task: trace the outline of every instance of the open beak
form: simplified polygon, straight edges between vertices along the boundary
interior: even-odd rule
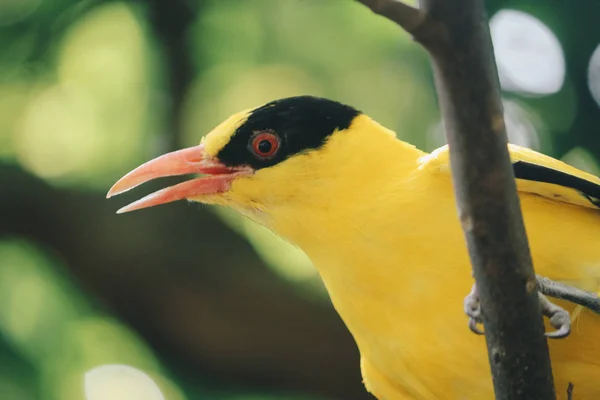
[[[144,197],[118,210],[117,213],[122,213],[158,205],[202,195],[210,195],[225,192],[229,189],[233,180],[240,176],[249,175],[255,172],[249,167],[228,167],[207,155],[203,145],[198,145],[162,155],[141,165],[127,174],[114,184],[107,194],[107,198],[123,193],[141,184],[156,178],[194,173],[204,174],[209,176],[192,179],[158,191]]]

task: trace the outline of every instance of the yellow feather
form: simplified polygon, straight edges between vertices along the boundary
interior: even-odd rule
[[[250,110],[245,110],[234,114],[213,129],[210,134],[203,138],[202,143],[205,147],[207,154],[211,156],[215,156],[219,150],[223,148],[230,140],[233,132],[244,122]]]
[[[347,130],[334,133],[323,148],[294,156],[273,167],[259,170],[254,175],[236,180],[228,192],[209,201],[230,206],[269,228],[301,248],[312,260],[320,272],[334,305],[355,339],[362,357],[361,366],[366,387],[380,399],[490,399],[493,393],[484,338],[472,334],[467,328],[462,303],[472,284],[470,265],[455,206],[446,147],[427,154],[397,139],[394,133],[361,114]],[[518,180],[519,193],[535,269],[538,274],[597,292],[600,280],[600,211],[577,191],[552,184]],[[550,341],[551,356],[558,396],[564,400],[568,383],[573,381],[577,399],[600,399],[600,317],[586,310],[578,311],[572,334],[567,339]],[[510,145],[512,161],[521,160],[561,171],[600,185],[600,179],[534,151]],[[225,128],[203,141],[213,154],[228,141]],[[238,114],[227,126],[237,126],[244,114]],[[564,307],[572,311],[574,306],[558,301]]]

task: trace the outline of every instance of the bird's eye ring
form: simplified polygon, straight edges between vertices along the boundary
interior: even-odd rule
[[[255,155],[261,158],[266,159],[270,158],[274,156],[278,150],[280,145],[280,141],[279,137],[275,134],[271,132],[258,132],[251,140],[251,149]]]

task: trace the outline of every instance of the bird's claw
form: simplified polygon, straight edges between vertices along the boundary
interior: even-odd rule
[[[549,301],[543,294],[539,293],[540,304],[543,315],[548,317],[552,326],[557,329],[554,331],[545,333],[546,337],[556,339],[567,337],[570,333],[571,329],[571,319],[569,313],[564,309]]]
[[[482,321],[480,321],[474,318],[470,317],[469,319],[468,326],[470,330],[474,333],[478,335],[484,335],[484,331],[479,328],[477,324],[482,323]]]
[[[485,333],[476,325],[483,324],[482,311],[479,299],[476,285],[473,285],[470,293],[465,297],[464,304],[464,312],[469,318],[468,326],[470,330],[474,333],[479,335],[483,335]]]
[[[549,301],[543,294],[538,292],[540,301],[541,310],[544,316],[548,317],[552,326],[557,330],[545,333],[546,337],[556,339],[567,337],[570,333],[571,325],[571,321],[569,313],[564,309]],[[485,334],[477,325],[483,323],[483,314],[476,285],[474,284],[469,294],[465,297],[464,304],[464,312],[469,318],[468,326],[471,331],[479,335]]]

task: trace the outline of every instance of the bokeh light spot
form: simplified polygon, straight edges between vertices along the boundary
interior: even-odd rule
[[[562,48],[557,38],[549,28],[536,18],[524,12],[513,10],[501,10],[490,19],[490,27],[501,85],[504,90],[535,95],[548,95],[559,91],[562,86],[565,76],[565,62]]]
[[[18,158],[23,165],[39,176],[45,178],[52,178],[63,177],[68,174],[77,172],[85,169],[94,153],[100,144],[100,135],[98,119],[93,99],[86,93],[78,90],[74,87],[64,87],[58,86],[52,86],[38,94],[29,106],[15,139],[15,145]]]
[[[589,63],[588,70],[588,82],[590,91],[596,103],[600,106],[600,45],[598,45],[592,55]]]
[[[14,154],[13,133],[21,115],[26,110],[29,99],[29,85],[21,81],[13,82],[3,82],[0,86],[0,93],[3,93],[0,97],[0,159],[14,159]]]
[[[13,140],[18,160],[33,173],[54,183],[65,184],[77,184],[88,187],[106,187],[116,175],[135,161],[135,156],[140,152],[144,125],[147,121],[148,94],[147,51],[145,39],[140,22],[131,7],[123,3],[108,3],[93,9],[69,28],[59,46],[57,80],[43,85],[32,95],[32,99],[16,129]]]
[[[540,143],[538,131],[541,126],[542,122],[533,112],[529,111],[521,105],[515,101],[505,100],[503,102],[505,123],[509,142],[518,145],[536,150],[540,150]]]
[[[509,143],[518,145],[539,151],[541,147],[540,135],[542,131],[542,121],[531,111],[530,111],[517,102],[511,100],[503,99],[504,115],[505,124]],[[446,137],[441,122],[436,123],[427,133],[429,147],[436,148],[446,144]],[[550,147],[547,143],[544,147]]]
[[[132,399],[141,400],[164,400],[162,393],[157,385],[148,375],[137,369],[126,365],[104,365],[88,371],[85,375],[85,388],[86,400],[128,400]]]

